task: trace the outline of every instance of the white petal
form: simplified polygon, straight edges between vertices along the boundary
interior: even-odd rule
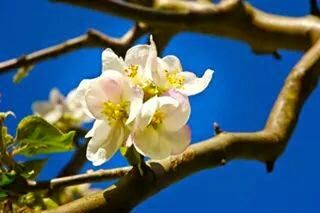
[[[197,94],[201,92],[207,87],[211,80],[214,72],[213,70],[208,69],[201,78],[197,78],[195,74],[190,72],[181,72],[181,75],[185,77],[185,81],[182,89],[177,89],[177,90],[186,95],[188,95],[188,96]]]
[[[98,166],[109,160],[115,153],[120,147],[123,143],[124,139],[124,130],[123,126],[119,123],[117,123],[113,126],[111,127],[105,122],[101,122],[99,126],[97,126],[93,133],[93,135],[91,139],[88,144],[87,151],[87,159],[91,161],[92,161],[94,166]]]
[[[107,71],[109,72],[104,72],[101,76],[93,80],[90,84],[85,96],[86,103],[89,110],[94,116],[95,117],[99,119],[103,119],[102,111],[104,102],[110,101],[114,103],[119,103],[121,100],[123,89],[122,91],[123,85],[123,81],[121,80],[125,77],[124,76],[118,72],[114,71]]]
[[[139,113],[143,104],[143,92],[141,89],[137,87],[135,87],[131,88],[130,106],[130,109],[129,116],[125,124],[127,125],[131,123],[137,116]]]
[[[178,154],[182,153],[190,144],[191,140],[191,135],[190,128],[186,125],[180,129],[174,132],[167,132],[163,133],[164,137],[170,142],[171,146],[171,154],[175,155]]]
[[[81,81],[79,85],[76,89],[71,91],[67,96],[66,101],[69,107],[70,106],[72,109],[73,105],[77,105],[80,104],[82,109],[83,110],[85,115],[84,116],[85,122],[88,122],[92,120],[93,116],[88,109],[85,98],[87,92],[92,80],[90,79],[85,79]],[[76,92],[73,92],[74,91]]]
[[[176,108],[179,106],[179,101],[176,99],[170,96],[162,96],[157,98],[158,102],[158,108],[166,107],[168,106]]]
[[[149,157],[153,159],[163,159],[171,155],[171,146],[170,142],[165,139],[167,138],[162,137],[155,129],[151,127],[147,127],[142,131],[136,133],[133,138],[133,143],[138,152],[143,155]]]
[[[32,109],[33,113],[38,115],[43,116],[49,112],[49,111],[53,110],[54,106],[52,103],[43,101],[37,101],[32,104]]]
[[[180,61],[177,57],[172,55],[169,55],[167,56],[162,59],[167,65],[167,71],[172,72],[182,72],[182,67]]]
[[[107,49],[103,51],[102,56],[102,71],[113,70],[118,71],[122,73],[124,72],[124,69],[126,65],[121,57],[119,57],[109,48],[107,48]]]
[[[163,123],[164,128],[169,131],[176,131],[185,125],[188,121],[191,113],[191,109],[190,104],[188,98],[180,93],[173,90],[169,90],[166,94],[173,98],[180,103],[178,107],[170,105],[167,105],[162,108],[162,110],[165,114],[164,118]]]
[[[159,97],[155,96],[151,98],[143,104],[139,115],[135,123],[135,129],[139,129],[141,130],[147,127],[150,123],[157,109],[162,110],[159,108],[166,106],[178,107],[179,103],[178,101],[171,97],[167,96]]]
[[[128,65],[139,65],[143,67],[144,68],[148,57],[149,51],[149,45],[138,45],[134,46],[127,51],[125,58],[125,63]]]
[[[158,107],[158,97],[155,96],[146,101],[143,105],[135,123],[135,129],[143,129],[151,122],[152,118]]]
[[[153,40],[152,35],[150,37],[150,44],[149,48],[148,57],[147,57],[145,66],[144,71],[144,75],[143,79],[146,80],[152,80],[152,72],[155,72],[157,68],[157,51],[156,46]]]
[[[61,94],[59,90],[55,88],[54,88],[50,91],[49,98],[50,102],[54,104],[62,104],[64,101],[65,97]]]
[[[52,123],[52,124],[58,121],[62,116],[64,112],[64,106],[60,105],[56,105],[53,109],[43,116],[44,119],[50,123]]]
[[[71,116],[76,119],[79,120],[80,123],[84,122],[88,122],[92,121],[92,116],[90,112],[88,110],[85,101],[85,97],[84,95],[85,91],[79,91],[76,89],[74,89],[69,92],[66,98],[66,104],[68,109]]]
[[[168,66],[167,65],[162,59],[158,57],[157,60],[157,67],[152,73],[152,78],[154,82],[157,86],[161,88],[165,88],[169,87],[166,70],[168,70]]]
[[[97,130],[98,132],[97,128],[103,125],[106,125],[104,120],[95,120],[95,121],[92,128],[89,130],[85,136],[85,138],[93,137],[94,134]],[[106,128],[102,127],[100,128],[105,129],[107,130],[103,130],[107,133],[109,130],[109,124]]]

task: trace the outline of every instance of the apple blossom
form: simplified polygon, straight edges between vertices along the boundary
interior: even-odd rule
[[[159,97],[155,96],[146,101],[143,105],[139,114],[136,119],[134,129],[131,134],[127,143],[127,146],[133,145],[140,154],[155,159],[162,159],[174,154],[179,154],[186,149],[190,142],[190,129],[186,124],[190,115],[190,105],[187,97],[177,92],[171,90],[164,96]]]
[[[33,112],[38,115],[42,117],[50,123],[55,124],[60,121],[67,123],[71,126],[80,126],[82,123],[91,121],[91,118],[87,116],[83,107],[79,101],[79,99],[75,96],[76,94],[75,90],[71,90],[66,98],[60,93],[58,89],[54,88],[50,92],[48,101],[40,101],[33,103],[32,108]]]
[[[172,55],[161,58],[157,57],[157,49],[151,35],[150,37],[150,45],[137,45],[129,49],[127,52],[124,60],[116,55],[112,50],[108,48],[103,52],[102,57],[103,65],[102,70],[104,71],[115,70],[128,76],[133,84],[136,84],[143,88],[145,95],[145,100],[155,95],[160,95],[171,89],[174,89],[188,96],[197,94],[203,91],[208,85],[212,78],[213,72],[212,70],[208,69],[200,79],[193,72],[184,72],[179,59]]]
[[[91,137],[87,149],[87,159],[93,162],[94,165],[100,165],[111,158],[115,153],[123,144],[126,140],[128,136],[128,127],[139,112],[142,105],[143,92],[138,87],[130,85],[128,78],[120,73],[115,71],[109,71],[111,72],[101,74],[101,76],[91,80],[86,80],[85,86],[82,86],[83,89],[79,89],[80,92],[84,91],[85,102],[88,109],[92,115],[96,120],[91,130],[87,133],[86,137]]]

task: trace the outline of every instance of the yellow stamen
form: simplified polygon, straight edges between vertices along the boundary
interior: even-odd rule
[[[146,101],[152,97],[160,94],[160,91],[158,87],[153,83],[148,83],[147,85],[143,87],[144,95],[144,101]]]
[[[153,116],[153,117],[150,124],[151,125],[155,128],[157,128],[163,121],[164,117],[164,113],[158,110],[157,110]]]
[[[128,74],[126,75],[130,77],[133,78],[137,75],[138,69],[138,65],[130,64],[132,65],[128,66],[124,71]]]
[[[180,75],[179,74],[177,71],[174,71],[169,73],[169,71],[165,70],[166,74],[166,76],[167,80],[172,87],[177,88],[182,88],[185,80],[185,77]]]
[[[112,101],[108,101],[104,103],[103,104],[103,108],[102,112],[103,114],[108,120],[110,122],[122,120],[127,118],[128,116],[127,112],[128,102],[124,102],[116,104],[111,102]]]

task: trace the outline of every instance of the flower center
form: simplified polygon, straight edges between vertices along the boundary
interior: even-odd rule
[[[145,86],[143,86],[144,97],[144,101],[146,101],[156,95],[159,95],[161,92],[157,86],[153,83],[149,83]]]
[[[116,104],[109,101],[103,103],[103,108],[102,112],[104,116],[108,119],[109,122],[117,121],[125,119],[128,117],[127,109],[129,105],[130,104],[126,101]]]
[[[167,80],[172,87],[177,88],[182,88],[185,81],[185,77],[178,74],[180,73],[176,72],[178,71],[170,72],[170,74],[168,70],[165,70],[166,74],[166,76]]]
[[[138,65],[137,65],[132,64],[128,66],[124,71],[126,72],[127,76],[133,78],[137,75],[138,69]]]
[[[164,113],[158,110],[157,110],[153,116],[152,121],[151,119],[150,125],[151,125],[155,128],[157,128],[163,121],[164,117]]]

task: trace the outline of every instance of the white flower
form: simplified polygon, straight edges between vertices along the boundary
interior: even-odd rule
[[[200,79],[193,72],[184,72],[179,59],[172,55],[161,58],[157,57],[157,52],[155,44],[151,35],[150,40],[150,45],[137,45],[129,49],[127,52],[124,60],[116,55],[111,49],[107,49],[103,52],[102,57],[103,65],[102,70],[104,71],[115,70],[128,76],[134,84],[140,85],[144,90],[145,95],[149,98],[155,95],[160,95],[166,92],[170,89],[174,89],[188,96],[197,94],[203,91],[208,85],[212,79],[213,71],[208,69]]]
[[[79,102],[77,97],[75,97],[75,90],[70,91],[66,98],[60,93],[58,89],[54,88],[50,92],[48,101],[41,101],[33,103],[32,108],[33,112],[38,115],[42,117],[50,123],[54,124],[60,121],[66,121],[71,122],[70,124],[74,126],[80,126],[84,122],[89,122],[92,120],[87,116],[83,107]]]
[[[96,120],[91,130],[87,133],[86,137],[92,137],[88,144],[87,151],[87,156],[88,160],[92,161],[95,166],[100,165],[110,159],[121,146],[122,146],[128,135],[128,126],[135,118],[139,112],[142,105],[143,97],[143,93],[141,89],[130,85],[128,78],[120,73],[115,71],[111,71],[107,73],[102,73],[102,75],[92,80],[86,80],[85,86],[83,86],[78,90],[83,91],[87,108]]]
[[[166,96],[157,97],[155,96],[144,103],[140,112],[135,122],[134,130],[131,134],[127,143],[127,147],[133,144],[138,152],[143,155],[155,159],[162,159],[174,154],[180,154],[185,150],[190,143],[190,129],[186,124],[190,115],[190,107],[188,98],[177,92],[170,90]]]

